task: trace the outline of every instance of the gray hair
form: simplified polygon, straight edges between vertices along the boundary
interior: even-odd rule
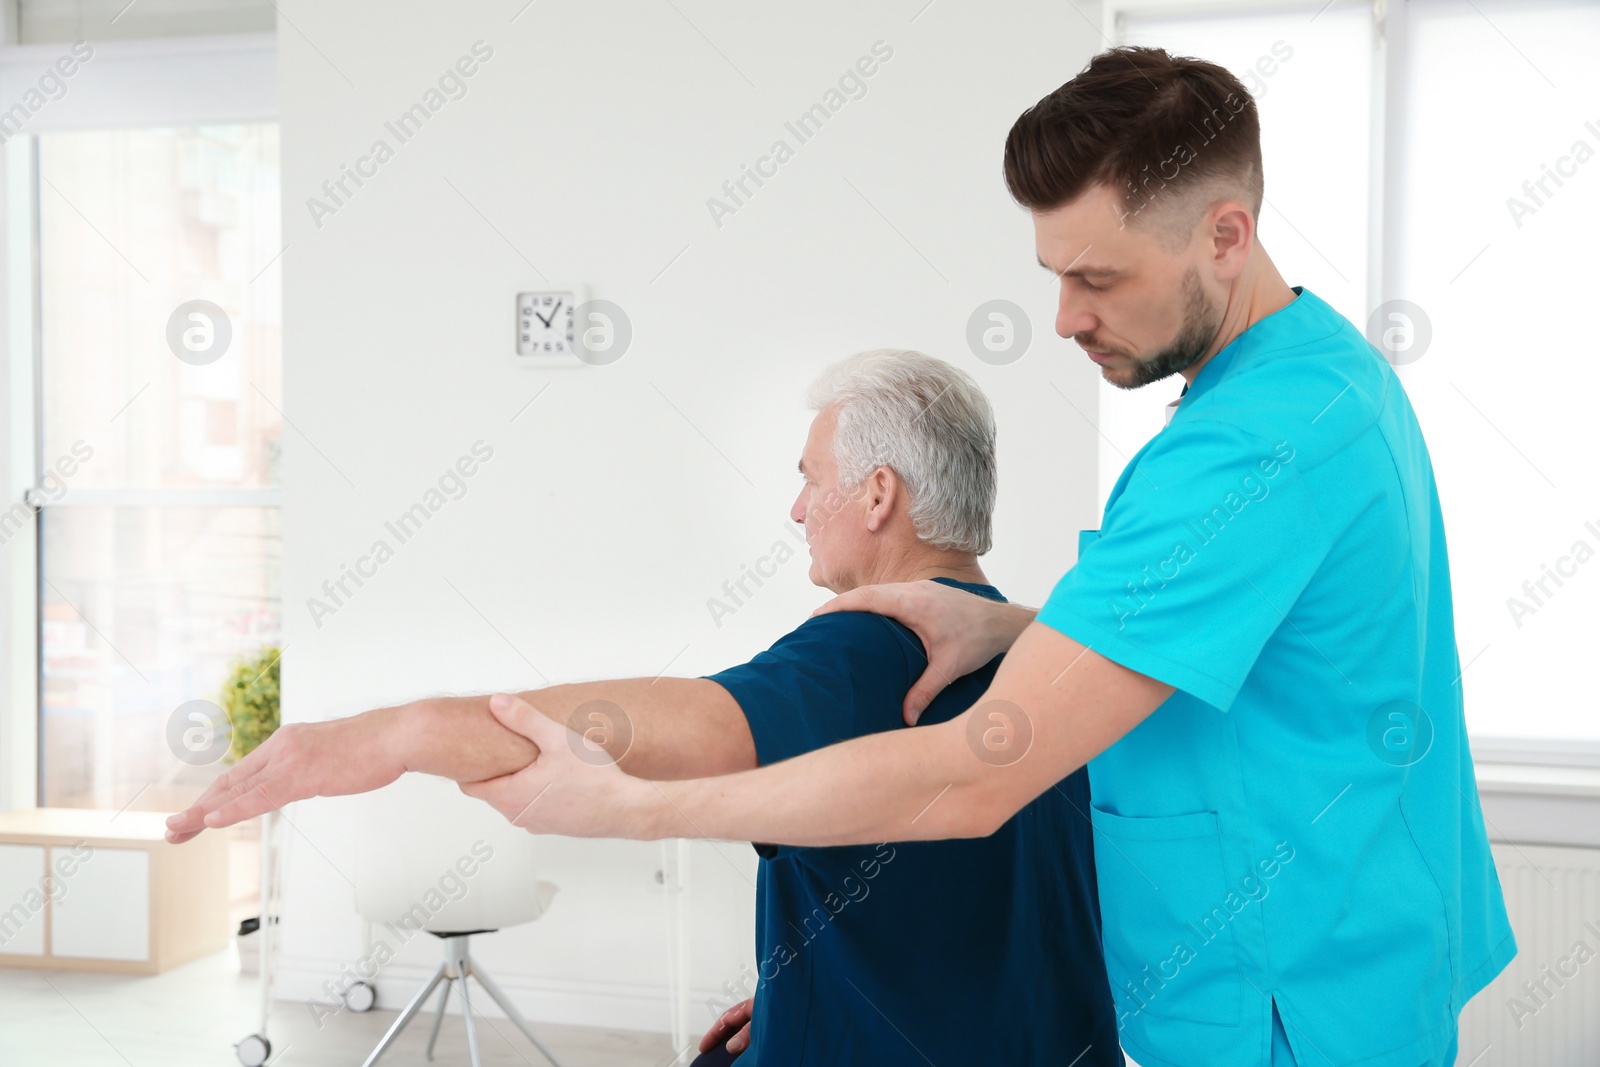
[[[837,421],[832,447],[842,489],[850,493],[880,465],[891,468],[906,487],[910,499],[909,516],[919,539],[934,548],[985,554],[992,546],[991,518],[996,494],[995,426],[990,404],[974,380],[965,371],[914,350],[878,349],[857,353],[826,369],[808,390],[808,405],[817,412],[837,405]]]

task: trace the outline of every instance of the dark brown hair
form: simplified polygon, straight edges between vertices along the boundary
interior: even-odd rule
[[[1153,221],[1138,214],[1147,206],[1184,203],[1195,190],[1234,190],[1258,218],[1263,191],[1259,120],[1253,97],[1233,74],[1217,64],[1148,47],[1121,46],[1095,55],[1084,70],[1024,112],[1011,128],[1005,144],[1004,175],[1010,194],[1022,205],[1041,212],[1059,208],[1097,184],[1111,185],[1136,223]],[[1194,218],[1175,219],[1161,211],[1162,221],[1180,224],[1185,240]]]

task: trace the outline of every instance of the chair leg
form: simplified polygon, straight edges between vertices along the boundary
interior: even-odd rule
[[[481,970],[469,956],[465,961],[464,976],[469,974],[478,981],[518,1028],[555,1067],[561,1067],[560,1063],[549,1049],[534,1032],[530,1025],[521,1015],[488,974]]]
[[[433,990],[444,979],[449,963],[441,963],[427,984],[410,1001],[373,1051],[363,1063],[363,1067],[371,1067],[411,1020]]]
[[[447,977],[441,989],[436,1014],[431,1029],[426,1052],[426,1059],[431,1062],[433,1060],[436,1041],[445,1012],[452,979]]]
[[[471,1067],[481,1067],[477,1040],[468,991],[467,972],[463,968],[459,985],[459,990],[463,1008],[463,1015],[466,1031]]]

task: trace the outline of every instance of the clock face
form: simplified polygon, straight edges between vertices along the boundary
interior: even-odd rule
[[[554,290],[518,294],[518,354],[524,356],[566,356],[574,353],[575,295],[572,291]]]

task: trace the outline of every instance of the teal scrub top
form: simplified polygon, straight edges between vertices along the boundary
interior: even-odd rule
[[[1198,372],[1170,421],[1125,467],[1107,502],[1100,531],[1083,531],[1078,562],[1056,585],[1037,619],[1123,666],[1176,687],[1172,697],[1089,765],[1105,955],[1124,1045],[1144,1067],[1268,1065],[1274,1001],[1300,1066],[1411,1067],[1438,1058],[1454,1039],[1460,1009],[1517,951],[1486,837],[1467,740],[1442,514],[1429,457],[1414,413],[1393,369],[1351,323],[1302,286],[1291,303],[1251,325]]]

